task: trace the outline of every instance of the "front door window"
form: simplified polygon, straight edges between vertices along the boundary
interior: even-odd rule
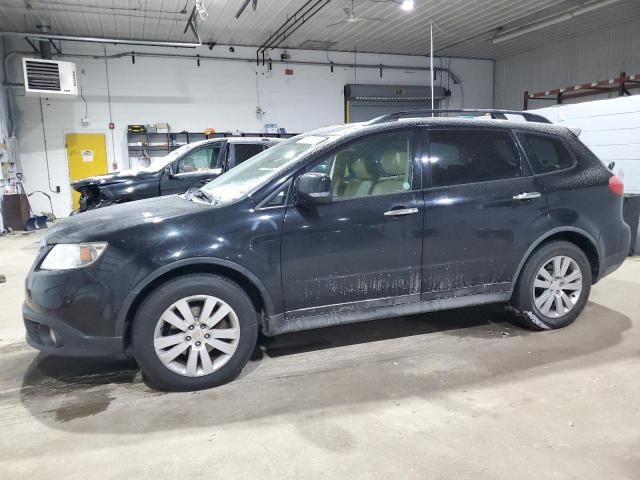
[[[221,143],[216,143],[196,150],[187,154],[178,162],[177,171],[178,174],[185,173],[195,173],[213,169],[219,168],[218,159],[221,148]]]

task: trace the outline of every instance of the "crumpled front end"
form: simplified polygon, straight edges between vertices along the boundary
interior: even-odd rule
[[[79,205],[79,209],[73,213],[78,213],[108,205],[110,203],[105,201],[100,188],[94,185],[95,186],[88,186],[76,188],[76,189],[80,194]]]

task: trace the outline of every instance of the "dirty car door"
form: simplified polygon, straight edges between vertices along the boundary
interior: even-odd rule
[[[414,172],[415,136],[411,129],[391,133],[370,135],[339,147],[324,156],[307,170],[329,173],[332,180],[333,201],[329,204],[312,206],[289,206],[286,211],[282,239],[282,276],[287,318],[410,302],[419,300],[423,218],[423,201],[420,189],[420,174]]]
[[[496,295],[509,291],[518,264],[526,248],[548,228],[544,191],[530,172],[510,132],[504,129],[459,128],[455,129],[431,129],[428,133],[430,154],[422,159],[425,167],[425,184],[432,187],[425,190],[425,231],[423,261],[423,300],[430,300],[476,294]]]

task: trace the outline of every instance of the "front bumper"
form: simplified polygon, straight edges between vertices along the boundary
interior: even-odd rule
[[[123,339],[119,337],[88,336],[80,332],[52,314],[44,315],[33,310],[25,303],[22,308],[23,318],[26,331],[26,340],[29,345],[45,353],[64,356],[95,357],[123,357]]]
[[[120,258],[115,250],[107,251],[97,264],[82,269],[63,271],[51,271],[39,270],[38,266],[51,248],[46,246],[39,253],[27,277],[25,287],[25,299],[22,310],[27,342],[35,348],[47,353],[64,356],[99,356],[120,357],[124,355],[124,332],[116,330],[116,317],[123,299],[131,289],[131,285],[125,280],[136,276],[128,273],[113,279],[113,273],[119,265],[131,265],[125,257]]]

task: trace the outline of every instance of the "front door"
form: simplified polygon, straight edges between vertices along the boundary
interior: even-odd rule
[[[174,176],[163,174],[160,186],[161,195],[167,195],[186,192],[189,188],[202,186],[217,177],[222,173],[222,157],[221,152],[224,142],[216,141],[194,149],[187,153],[173,164]]]
[[[70,182],[74,182],[85,178],[108,173],[106,146],[105,135],[100,133],[73,133],[65,135],[65,141],[69,171]],[[79,203],[80,193],[72,189],[72,207],[74,210],[80,207]]]
[[[429,131],[429,155],[422,158],[426,169],[425,182],[430,188],[425,189],[425,221],[423,285],[423,299],[428,300],[472,294],[495,294],[510,290],[512,280],[521,257],[533,238],[536,238],[549,228],[544,193],[531,174],[510,132],[503,129],[462,128],[458,129],[434,129]]]
[[[420,173],[415,173],[414,144],[414,131],[401,130],[390,133],[371,135],[341,146],[326,154],[308,169],[326,173],[331,176],[333,200],[330,204],[309,207],[291,206],[287,208],[283,227],[281,260],[284,297],[287,318],[416,301],[420,298],[420,274],[423,219],[423,205]]]

